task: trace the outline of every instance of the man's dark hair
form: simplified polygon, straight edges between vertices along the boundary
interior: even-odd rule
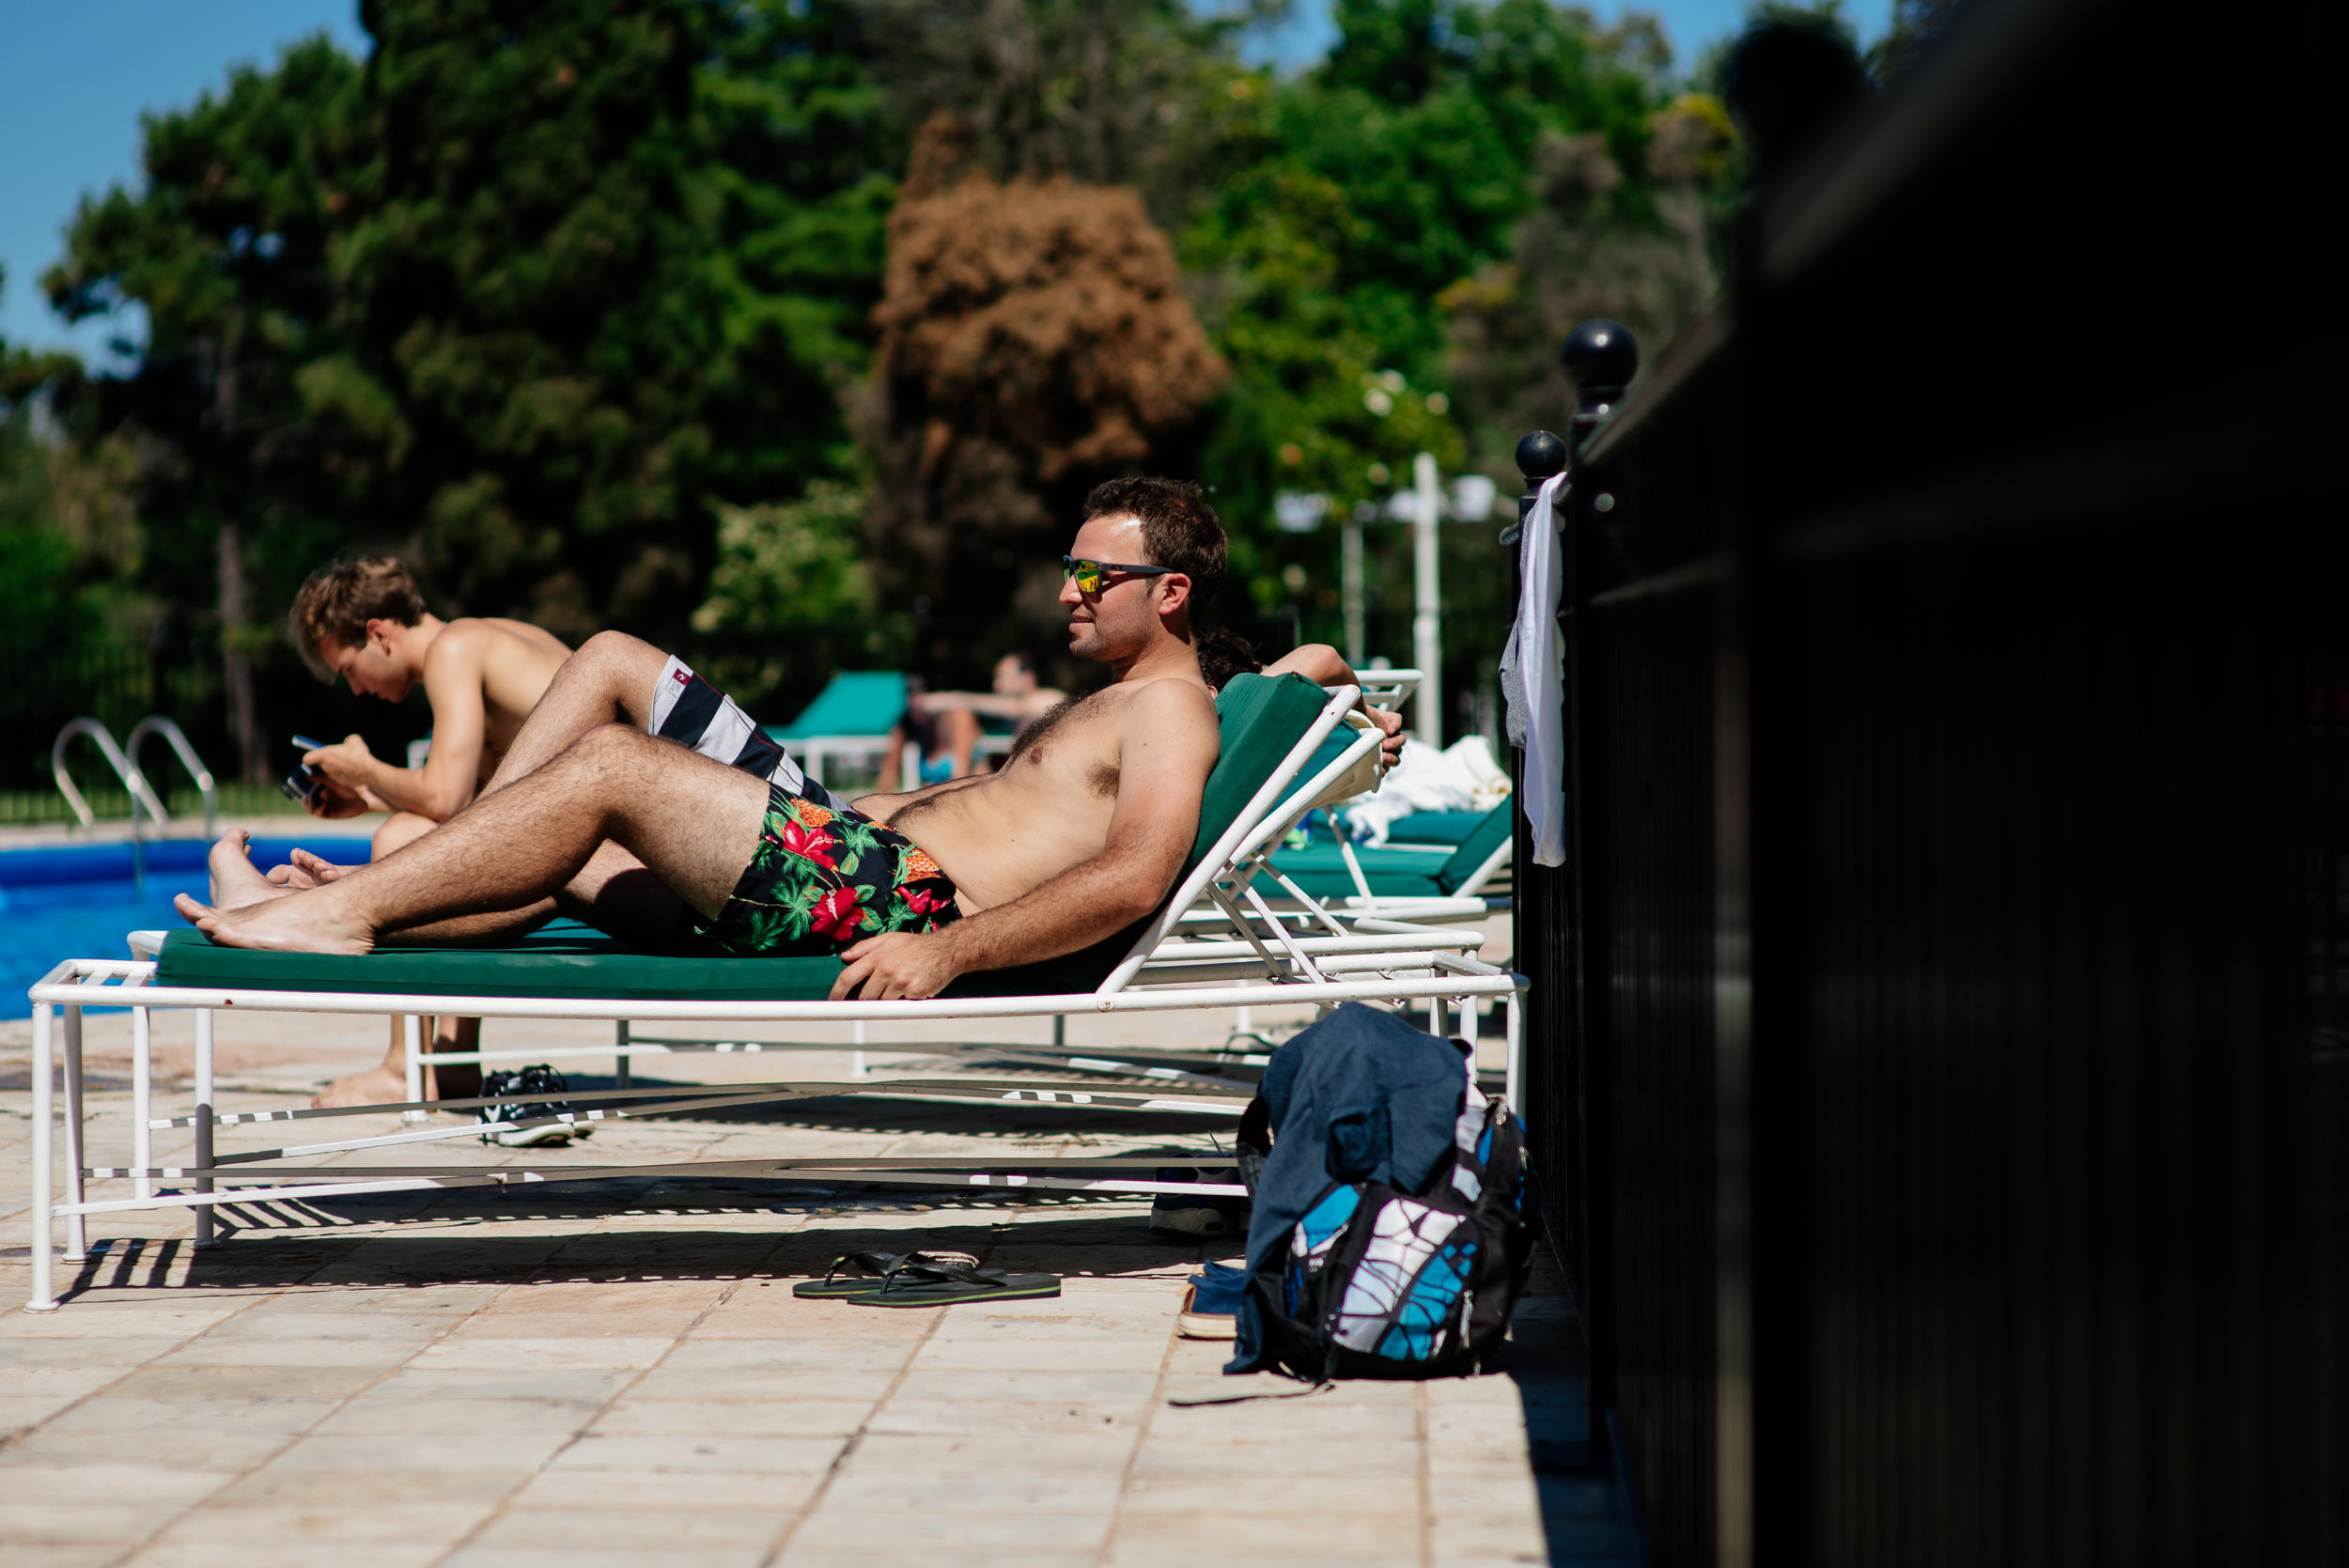
[[[1084,521],[1106,516],[1131,515],[1139,520],[1150,560],[1144,564],[1170,567],[1190,578],[1192,618],[1213,599],[1226,567],[1227,538],[1215,513],[1197,486],[1183,481],[1156,477],[1132,477],[1108,481],[1095,488],[1084,501]]]
[[[316,674],[330,682],[334,675],[322,659],[322,644],[329,639],[346,647],[362,647],[367,640],[366,626],[370,620],[388,619],[404,626],[417,626],[428,608],[407,567],[394,556],[376,556],[338,564],[315,571],[302,585],[288,617],[289,635]]]
[[[1003,658],[1013,662],[1017,670],[1021,674],[1032,675],[1036,674],[1036,667],[1033,656],[1027,652],[1016,650],[1005,654]]]

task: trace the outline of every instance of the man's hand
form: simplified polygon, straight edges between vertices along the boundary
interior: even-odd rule
[[[334,783],[354,793],[371,784],[375,761],[364,738],[352,733],[342,742],[305,753],[303,762],[320,769]]]
[[[363,789],[354,789],[336,783],[330,774],[319,791],[304,807],[313,815],[323,818],[337,819],[359,815],[381,807],[370,803],[369,793]],[[313,752],[313,756],[324,753]]]
[[[1400,713],[1364,704],[1364,712],[1382,732],[1379,765],[1381,772],[1392,768],[1398,761],[1406,737],[1403,732],[1403,720]]]
[[[845,950],[843,971],[831,989],[830,1000],[845,1000],[862,990],[860,1001],[933,998],[964,970],[955,954],[950,930],[931,933],[889,933],[868,938]]]

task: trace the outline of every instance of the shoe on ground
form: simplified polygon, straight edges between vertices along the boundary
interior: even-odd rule
[[[572,1108],[563,1099],[555,1098],[522,1104],[501,1104],[479,1107],[480,1141],[509,1148],[565,1146],[575,1139],[587,1137],[592,1129],[583,1125],[556,1122],[527,1127],[515,1124],[569,1111]],[[559,1095],[568,1087],[562,1075],[547,1064],[533,1064],[515,1071],[484,1074],[481,1092],[484,1096],[531,1094]]]
[[[1194,1196],[1161,1192],[1154,1198],[1148,1227],[1153,1234],[1188,1239],[1213,1239],[1245,1231],[1249,1202],[1243,1197],[1211,1194]],[[1239,1178],[1237,1169],[1227,1168],[1160,1168],[1154,1172],[1154,1180],[1164,1183],[1207,1182],[1221,1185],[1237,1185]]]

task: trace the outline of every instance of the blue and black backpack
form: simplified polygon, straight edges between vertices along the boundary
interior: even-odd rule
[[[1409,1194],[1377,1183],[1332,1182],[1293,1227],[1286,1245],[1267,1254],[1252,1280],[1268,1358],[1298,1376],[1321,1381],[1343,1377],[1419,1378],[1473,1373],[1501,1343],[1530,1271],[1532,1234],[1523,1214],[1522,1125],[1500,1099],[1477,1089],[1471,1065],[1448,1161],[1439,1162],[1423,1192]],[[1239,1130],[1242,1171],[1258,1170],[1270,1146],[1264,1101],[1252,1102]]]

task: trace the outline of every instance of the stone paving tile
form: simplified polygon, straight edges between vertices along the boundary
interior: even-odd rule
[[[170,1541],[148,1546],[128,1560],[129,1568],[317,1568],[325,1550],[346,1557],[356,1555],[348,1548],[322,1548],[319,1543],[303,1540],[286,1541],[264,1539],[257,1541]],[[371,1543],[364,1548],[365,1568],[432,1568],[449,1550],[446,1542],[414,1543]]]
[[[522,1365],[534,1369],[632,1369],[651,1366],[668,1353],[673,1342],[667,1338],[630,1337],[583,1339],[513,1337],[509,1338],[443,1339],[414,1356],[413,1368],[419,1371],[505,1370]]]
[[[468,1549],[519,1548],[637,1551],[662,1550],[679,1555],[726,1549],[762,1551],[781,1534],[790,1516],[786,1513],[734,1509],[718,1510],[654,1508],[600,1510],[592,1513],[506,1512],[468,1540]]]
[[[935,1370],[918,1359],[905,1374],[892,1404],[965,1401],[1127,1405],[1149,1399],[1158,1384],[1155,1368],[1144,1371],[1108,1371],[986,1370],[952,1367]]]
[[[1018,1477],[1034,1474],[1058,1476],[1125,1471],[1133,1453],[1138,1428],[1105,1428],[1075,1434],[1033,1434],[1021,1436],[1016,1444],[1004,1441],[1002,1434],[974,1436],[869,1432],[856,1441],[843,1466],[843,1475],[886,1475],[926,1477]]]
[[[257,1310],[224,1320],[205,1333],[203,1343],[217,1343],[241,1340],[265,1340],[273,1343],[308,1343],[347,1340],[428,1342],[465,1320],[458,1313],[331,1312],[285,1308],[273,1311]]]
[[[437,1400],[466,1398],[603,1402],[639,1375],[634,1370],[538,1366],[524,1358],[518,1364],[477,1368],[443,1369],[407,1365],[366,1390],[370,1398]]]
[[[441,1568],[758,1568],[767,1556],[763,1547],[720,1550],[698,1548],[684,1552],[657,1548],[639,1550],[584,1550],[575,1547],[467,1546],[442,1560]]]
[[[314,1428],[319,1436],[571,1436],[584,1429],[597,1416],[599,1405],[583,1400],[503,1399],[457,1397],[428,1401],[372,1392],[344,1405]]]
[[[835,1475],[824,1494],[823,1510],[864,1510],[879,1514],[931,1512],[952,1514],[1068,1511],[1106,1513],[1116,1508],[1121,1478],[1114,1469],[1105,1468],[1061,1475],[1033,1474],[977,1476],[899,1473],[856,1468]]]
[[[934,1337],[921,1347],[912,1363],[915,1373],[1079,1374],[1100,1373],[1138,1373],[1155,1376],[1166,1352],[1166,1336],[1163,1328],[1156,1336],[1093,1334],[1050,1338],[1011,1337],[1006,1335]]]
[[[60,1394],[32,1394],[8,1392],[6,1385],[0,1385],[0,1441],[5,1441],[10,1432],[20,1432],[55,1419],[59,1413],[70,1408],[83,1396],[77,1393]]]
[[[399,1511],[417,1504],[436,1508],[495,1505],[523,1483],[529,1472],[521,1470],[473,1471],[410,1468],[375,1471],[297,1469],[272,1465],[238,1479],[216,1494],[213,1503],[235,1508],[283,1508],[305,1511]]]
[[[1123,1488],[1123,1508],[1135,1513],[1191,1512],[1205,1515],[1273,1514],[1372,1515],[1416,1520],[1420,1508],[1419,1489],[1409,1478],[1386,1474],[1325,1476],[1272,1472],[1250,1476],[1220,1475],[1135,1475]],[[1530,1507],[1532,1488],[1525,1487]]]
[[[296,1440],[271,1463],[279,1471],[527,1471],[541,1467],[568,1439],[560,1434],[474,1436],[440,1436],[418,1434],[412,1430],[392,1436],[305,1436]]]
[[[408,1547],[438,1553],[465,1535],[490,1514],[488,1505],[448,1506],[411,1501],[397,1508],[311,1509],[204,1505],[184,1513],[146,1547],[151,1553],[177,1546],[307,1547],[315,1560],[325,1548],[363,1548],[370,1567],[385,1548]]]
[[[630,1397],[615,1403],[596,1419],[593,1431],[597,1436],[695,1436],[715,1433],[730,1436],[850,1436],[858,1432],[876,1405],[873,1400],[796,1400],[749,1401],[719,1405],[706,1401],[656,1399]]]
[[[65,1338],[84,1340],[115,1337],[141,1338],[187,1337],[199,1333],[239,1312],[238,1304],[229,1302],[175,1305],[148,1301],[101,1303],[85,1297],[74,1301],[74,1310],[45,1313],[8,1312],[0,1318],[0,1340],[34,1338],[47,1339]]]
[[[116,1338],[41,1337],[0,1339],[0,1368],[64,1366],[82,1367],[113,1366],[128,1370],[141,1366],[184,1343],[180,1337]]]
[[[176,1366],[142,1367],[132,1372],[110,1372],[103,1382],[107,1392],[128,1399],[200,1400],[227,1399],[347,1399],[384,1374],[381,1367],[260,1366]]]
[[[793,1532],[787,1562],[797,1554],[849,1554],[861,1549],[883,1553],[926,1546],[941,1555],[958,1558],[971,1551],[1030,1552],[1040,1555],[1097,1551],[1110,1536],[1112,1518],[1108,1508],[1042,1512],[894,1513],[879,1518],[860,1511],[832,1510],[828,1499]]]
[[[283,1368],[360,1368],[387,1369],[408,1361],[432,1342],[429,1336],[412,1334],[388,1334],[381,1336],[318,1339],[205,1336],[179,1346],[152,1363],[158,1367]]]
[[[778,1400],[860,1401],[869,1405],[886,1395],[899,1374],[894,1368],[871,1371],[787,1368],[733,1373],[714,1368],[681,1368],[666,1364],[646,1373],[630,1392],[647,1399],[732,1404]]]
[[[723,1370],[895,1371],[905,1365],[917,1343],[909,1338],[876,1341],[842,1341],[795,1337],[760,1343],[688,1340],[678,1343],[662,1362],[663,1371]]]
[[[584,1436],[554,1456],[545,1467],[554,1470],[584,1470],[784,1473],[818,1472],[829,1468],[844,1448],[845,1438],[833,1436],[741,1436],[714,1434],[679,1436]]]
[[[789,1474],[732,1471],[604,1471],[578,1469],[539,1471],[507,1500],[508,1510],[584,1511],[629,1510],[693,1512],[754,1509],[783,1517],[805,1505],[825,1479],[818,1468]]]
[[[262,1464],[293,1439],[288,1433],[242,1430],[233,1426],[210,1425],[203,1427],[184,1426],[148,1433],[66,1433],[44,1428],[23,1435],[0,1451],[0,1472],[22,1468],[110,1467],[130,1463],[151,1468],[216,1472],[241,1470]]]
[[[1420,1459],[1419,1444],[1408,1440],[1366,1441],[1330,1438],[1305,1444],[1285,1440],[1240,1441],[1226,1439],[1199,1442],[1158,1439],[1156,1432],[1135,1459],[1133,1473],[1139,1477],[1192,1476],[1244,1476],[1267,1474],[1341,1476],[1371,1474],[1397,1477],[1415,1476]]]
[[[872,1419],[868,1429],[875,1434],[950,1436],[993,1436],[999,1440],[1024,1446],[1031,1437],[1043,1435],[1134,1434],[1140,1430],[1143,1412],[1140,1402],[1111,1405],[972,1399],[926,1401],[894,1398]]]
[[[128,1374],[122,1368],[67,1366],[42,1366],[39,1367],[0,1367],[0,1399],[76,1399],[104,1388]]]
[[[0,1468],[0,1505],[71,1507],[94,1505],[101,1513],[118,1504],[176,1510],[190,1507],[217,1491],[234,1478],[229,1469],[212,1472],[163,1467],[119,1458],[115,1463],[9,1467]]]
[[[0,1539],[0,1568],[112,1568],[127,1560],[132,1548],[118,1543],[77,1543]]]
[[[39,1545],[79,1543],[112,1543],[127,1548],[152,1534],[181,1512],[178,1505],[117,1502],[79,1504],[0,1502],[0,1541],[15,1545]]]

